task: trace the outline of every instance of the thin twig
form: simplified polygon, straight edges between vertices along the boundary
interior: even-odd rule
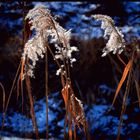
[[[122,59],[118,53],[117,55],[118,59],[121,61],[124,66],[126,66],[126,64]]]
[[[3,118],[4,120],[4,115],[5,103],[5,91],[4,87],[0,81],[0,85],[2,89],[3,99]]]
[[[2,89],[3,99],[3,113],[2,118],[4,121],[4,114],[5,102],[5,91],[4,87],[0,81],[0,85]],[[4,124],[3,122],[1,129],[1,131],[2,131]],[[0,138],[1,139],[2,139],[1,135]]]
[[[2,128],[3,130],[5,120],[6,114],[8,107],[11,97],[13,91],[16,81],[20,68],[21,64],[21,60],[20,63],[16,72],[16,74],[13,81],[12,86],[10,91],[9,96],[7,100],[7,102],[5,106],[3,118],[2,124]]]

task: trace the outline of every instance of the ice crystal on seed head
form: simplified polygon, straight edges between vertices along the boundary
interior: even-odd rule
[[[56,75],[60,75],[60,74],[62,70],[61,68],[56,71]]]
[[[113,52],[113,54],[117,54],[116,53],[120,54],[123,50],[125,46],[125,41],[123,37],[124,37],[120,30],[116,27],[115,28],[114,22],[111,17],[105,15],[101,15],[100,14],[96,15],[91,16],[96,19],[101,21],[102,22],[101,24],[101,28],[105,31],[104,34],[104,38],[110,37],[109,38],[109,39],[107,43],[105,49],[104,47],[102,57],[106,56],[109,52]]]

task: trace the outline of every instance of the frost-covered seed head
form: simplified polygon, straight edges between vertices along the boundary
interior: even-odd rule
[[[24,72],[25,77],[27,75],[31,77],[34,77],[34,75],[33,71],[36,65],[36,63],[39,59],[39,57],[43,58],[46,51],[46,43],[53,43],[56,49],[55,56],[54,60],[55,59],[59,59],[63,61],[65,59],[69,59],[72,64],[75,61],[71,61],[72,56],[72,52],[77,51],[77,48],[75,47],[70,47],[70,42],[69,44],[71,37],[71,30],[66,30],[59,25],[51,15],[49,10],[47,9],[43,6],[38,6],[40,7],[36,7],[29,11],[25,19],[28,19],[31,26],[30,30],[34,30],[35,32],[35,34],[29,39],[25,45],[23,54],[22,55],[22,59],[26,61],[28,59],[30,60],[29,63],[24,65],[29,65],[31,66],[26,66],[26,69],[24,69],[25,74]],[[58,70],[57,74],[61,71],[59,70]]]
[[[105,38],[109,37],[109,39],[107,43],[105,49],[104,47],[102,57],[106,56],[109,52],[113,52],[113,54],[117,54],[116,53],[120,54],[123,50],[125,47],[125,41],[123,37],[125,36],[121,33],[121,32],[116,26],[115,28],[114,22],[111,17],[105,15],[101,15],[100,14],[96,15],[93,15],[92,17],[98,20],[101,20],[102,21],[101,26],[102,29],[105,30],[104,36]]]

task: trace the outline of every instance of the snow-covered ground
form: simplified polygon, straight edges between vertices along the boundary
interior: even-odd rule
[[[105,133],[107,136],[112,135],[117,135],[117,131],[119,122],[119,118],[117,116],[109,115],[108,112],[110,105],[105,104],[103,105],[97,104],[99,105],[94,105],[90,107],[86,106],[85,107],[86,116],[87,120],[90,125],[89,126],[90,131],[93,133],[98,130],[102,131],[101,132],[101,133]],[[63,138],[64,118],[58,119],[58,115],[59,116],[63,113],[64,115],[64,108],[62,108],[62,103],[63,101],[59,99],[59,92],[54,93],[50,94],[49,99],[49,131],[50,136],[55,138],[55,128],[58,127],[60,131],[58,135],[57,136],[58,140]],[[0,132],[1,136],[2,135],[10,136],[11,134],[10,133],[17,133],[23,134],[28,133],[33,133],[33,128],[31,119],[28,118],[20,113],[16,112],[13,112],[12,115],[8,115],[6,118],[5,125],[6,128],[10,128],[10,132],[9,135],[7,131]],[[41,99],[35,102],[35,109],[39,131],[41,133],[45,132],[46,128],[46,106],[45,99]],[[139,126],[136,122],[132,122],[127,125],[123,126],[121,134],[123,135],[128,134],[134,131],[139,130]],[[102,85],[102,90],[106,90],[103,87],[107,88],[108,92],[112,89],[104,85],[104,87]],[[124,120],[128,119],[128,115],[124,115]],[[129,127],[130,131],[126,132]],[[1,119],[3,117],[1,116],[0,116]]]

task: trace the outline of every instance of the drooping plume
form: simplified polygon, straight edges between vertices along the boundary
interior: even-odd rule
[[[120,54],[123,50],[125,47],[125,40],[123,38],[124,36],[118,28],[116,27],[115,26],[114,22],[111,17],[105,15],[97,14],[98,15],[93,15],[92,17],[98,20],[102,21],[101,26],[101,27],[105,32],[104,31],[104,36],[105,38],[109,37],[109,39],[107,43],[106,42],[106,46],[103,50],[103,52],[102,57],[107,55],[109,52],[113,52],[113,54],[117,54],[116,53]]]

